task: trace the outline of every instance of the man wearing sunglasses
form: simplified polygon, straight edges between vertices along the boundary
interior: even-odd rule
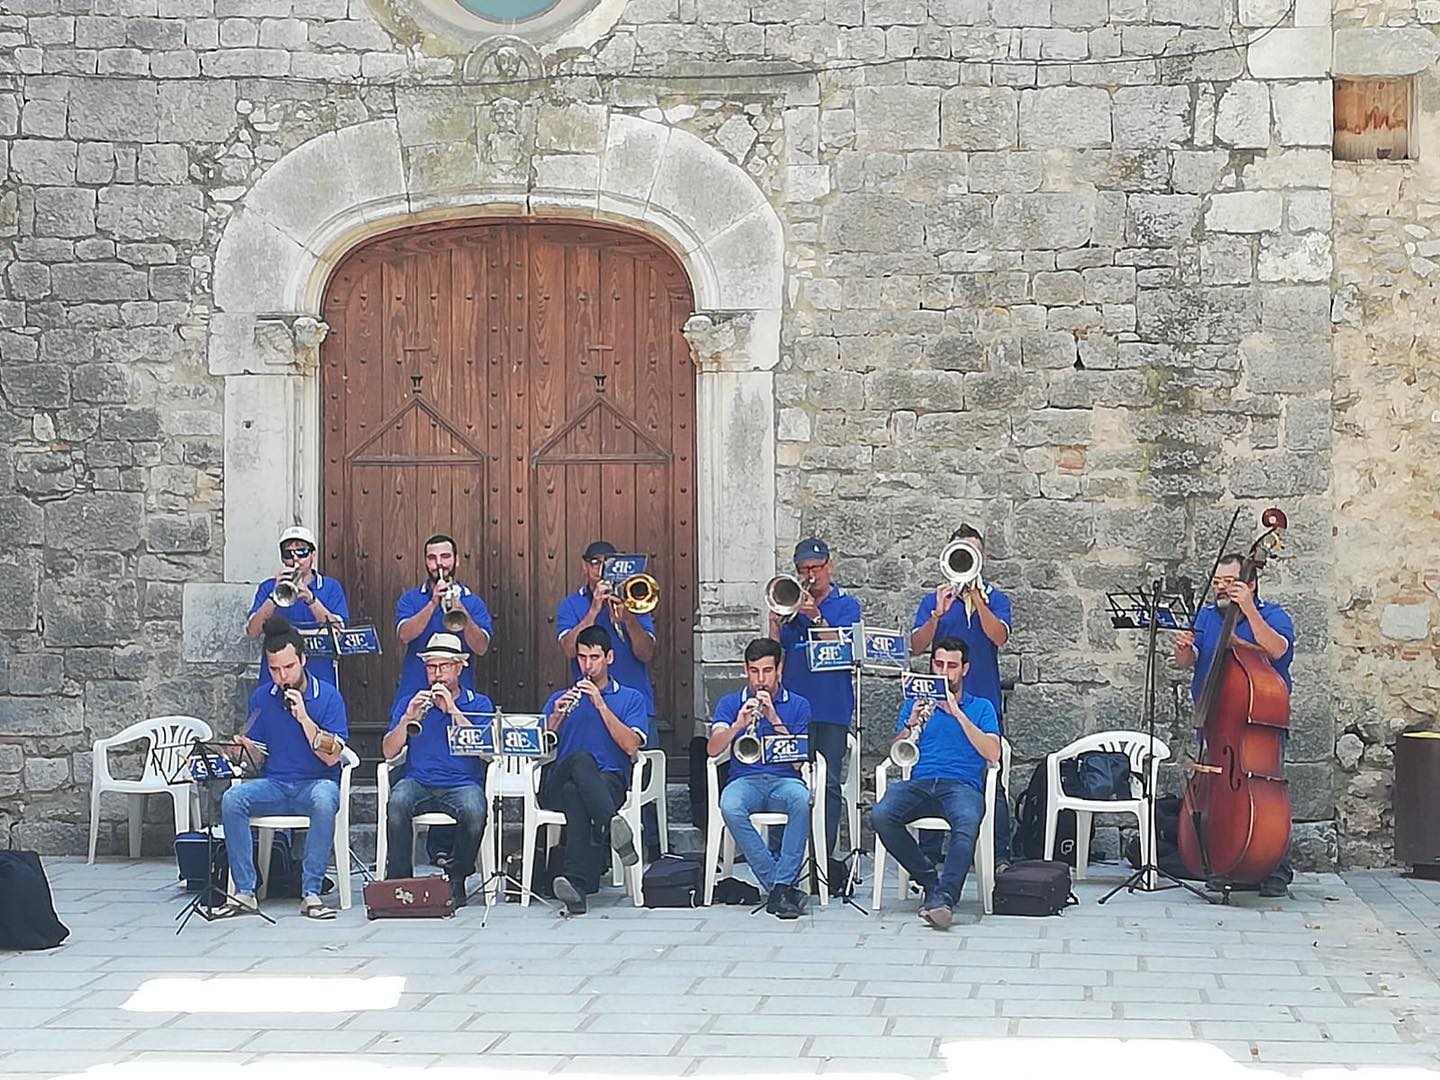
[[[336,623],[342,624],[350,618],[344,589],[337,580],[319,574],[314,568],[317,546],[314,534],[304,526],[291,526],[280,535],[279,548],[282,566],[278,574],[259,585],[250,610],[246,630],[248,637],[260,638],[266,620],[277,613],[283,614],[290,624],[303,632]],[[311,654],[308,658],[307,673],[336,686],[335,664],[333,659]],[[283,608],[275,603],[274,594],[277,579],[282,576],[294,577],[297,593],[294,603]],[[263,689],[272,682],[267,665],[261,663],[259,688]]]

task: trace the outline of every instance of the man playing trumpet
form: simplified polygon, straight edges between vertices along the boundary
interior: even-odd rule
[[[466,878],[473,872],[486,821],[482,765],[478,757],[456,757],[450,753],[448,733],[452,726],[470,726],[470,715],[494,712],[493,705],[487,696],[459,686],[459,678],[469,661],[458,636],[447,633],[433,634],[419,656],[431,684],[392,710],[390,727],[382,742],[382,754],[389,760],[406,750],[405,775],[391,787],[387,805],[388,857],[383,872],[387,878],[405,878],[413,875],[413,816],[433,812],[445,813],[456,819],[452,858],[446,871],[456,908],[467,903]]]
[[[605,628],[592,625],[576,633],[576,658],[582,678],[574,687],[553,693],[544,706],[547,730],[558,734],[555,761],[543,769],[538,798],[543,807],[563,812],[566,819],[563,870],[554,880],[554,892],[571,916],[586,913],[588,895],[597,892],[612,847],[625,866],[634,865],[639,858],[631,828],[618,812],[627,797],[634,758],[650,734],[643,700],[639,691],[621,684],[609,674],[614,654],[611,636]]]
[[[933,643],[930,670],[946,679],[946,699],[929,708],[909,699],[901,704],[893,746],[913,742],[916,756],[909,778],[890,785],[871,813],[872,826],[883,844],[925,890],[918,914],[931,928],[947,929],[973,859],[976,838],[984,815],[985,769],[1001,757],[999,725],[990,702],[969,692],[964,680],[969,669],[967,644],[959,638],[944,637]],[[951,828],[948,849],[939,871],[907,829],[909,823],[923,817],[942,817]]]
[[[235,899],[215,911],[218,918],[256,912],[257,875],[252,852],[250,818],[273,815],[305,815],[310,821],[302,863],[301,914],[313,919],[333,919],[336,913],[319,899],[333,846],[335,821],[339,806],[339,765],[349,731],[344,703],[333,684],[308,676],[304,641],[287,619],[274,615],[264,623],[263,651],[272,683],[257,688],[250,698],[248,728],[235,738],[234,756],[263,763],[263,776],[230,786],[222,796],[221,815],[227,839],[226,849]]]
[[[742,760],[734,745],[742,736],[795,735],[809,733],[812,709],[805,698],[781,687],[783,656],[780,644],[769,637],[752,640],[744,652],[745,687],[722,698],[715,707],[707,749],[712,757],[732,748],[728,780],[720,794],[719,807],[726,825],[768,899],[765,910],[783,920],[796,919],[805,912],[805,897],[796,886],[804,857],[810,828],[811,792],[799,774],[799,765]],[[778,812],[786,815],[778,856],[773,855],[749,818],[751,813]]]
[[[292,626],[307,629],[343,623],[349,619],[348,605],[343,587],[336,579],[322,576],[315,569],[317,547],[314,533],[302,526],[291,526],[282,532],[278,544],[282,567],[278,573],[258,586],[248,617],[246,632],[251,639],[261,637],[266,620],[281,612]],[[320,678],[334,686],[337,682],[334,660],[328,657],[308,657],[307,676]],[[262,657],[259,685],[262,689],[272,684],[269,669]]]

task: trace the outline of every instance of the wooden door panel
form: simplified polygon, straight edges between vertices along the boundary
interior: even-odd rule
[[[452,533],[460,546],[463,578],[484,596],[497,626],[491,653],[476,667],[477,681],[505,708],[528,711],[570,676],[554,637],[553,608],[579,581],[578,553],[593,538],[652,555],[663,596],[656,618],[660,651],[653,669],[658,710],[666,728],[690,716],[694,614],[694,370],[680,329],[693,307],[687,281],[675,260],[650,242],[605,226],[505,221],[419,227],[378,239],[346,256],[328,287],[324,311],[332,329],[322,349],[325,568],[345,582],[354,615],[376,618],[387,652],[378,660],[344,660],[346,696],[358,725],[378,729],[384,724],[401,654],[392,627],[395,598],[423,578],[419,543],[432,532]]]

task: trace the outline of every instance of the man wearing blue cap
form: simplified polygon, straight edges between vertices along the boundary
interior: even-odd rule
[[[794,563],[803,588],[799,607],[794,616],[784,621],[772,611],[769,616],[769,636],[780,643],[784,651],[783,686],[809,701],[811,708],[810,738],[816,751],[826,759],[827,775],[825,807],[827,855],[834,851],[843,810],[842,788],[847,741],[855,708],[854,690],[851,670],[811,672],[807,646],[812,628],[849,628],[862,621],[860,602],[832,582],[833,566],[827,542],[813,537],[801,541],[794,550]],[[851,837],[852,847],[859,839]]]

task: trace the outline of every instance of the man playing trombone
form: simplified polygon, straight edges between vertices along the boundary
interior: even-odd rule
[[[450,750],[448,732],[452,726],[468,726],[473,715],[494,713],[494,706],[487,696],[459,686],[459,679],[469,660],[458,637],[447,632],[432,635],[420,655],[430,685],[393,709],[390,726],[382,742],[382,752],[388,761],[406,750],[405,775],[391,786],[387,806],[388,856],[382,872],[389,880],[413,875],[413,816],[431,812],[445,813],[456,819],[452,860],[446,870],[456,908],[467,903],[466,879],[473,871],[486,820],[482,764],[478,757],[455,757]]]
[[[634,865],[639,858],[631,828],[618,812],[627,797],[634,759],[650,734],[640,691],[622,685],[609,674],[613,655],[611,634],[603,627],[592,625],[576,633],[576,658],[582,678],[573,687],[553,693],[544,706],[546,729],[558,735],[555,761],[543,769],[538,798],[543,807],[564,812],[566,822],[563,870],[554,880],[554,893],[566,906],[567,915],[585,914],[588,894],[598,892],[601,877],[608,863],[607,850],[612,847],[625,866]]]
[[[315,569],[317,547],[314,533],[302,526],[291,526],[282,532],[278,544],[282,567],[275,576],[261,583],[257,589],[248,617],[246,632],[250,638],[260,638],[265,622],[278,613],[282,613],[291,625],[300,629],[309,629],[346,622],[349,618],[348,605],[343,587],[336,579],[322,576]],[[334,659],[327,657],[313,656],[308,658],[307,675],[325,680],[334,687],[337,683]],[[261,658],[259,688],[272,685],[269,667]]]
[[[827,775],[825,796],[827,856],[833,853],[843,812],[842,788],[847,742],[855,707],[852,673],[848,670],[811,672],[807,646],[812,628],[848,628],[862,621],[860,602],[832,582],[833,564],[827,542],[816,537],[800,541],[794,552],[794,562],[801,586],[798,606],[791,617],[784,618],[771,607],[769,614],[769,637],[779,642],[784,650],[783,682],[786,689],[808,700],[813,714],[810,735],[816,751],[825,758]],[[858,845],[858,838],[851,837],[851,847]]]
[[[715,707],[706,751],[713,757],[728,749],[732,751],[728,780],[720,794],[719,805],[725,824],[754,874],[761,890],[768,895],[766,910],[781,919],[795,919],[805,912],[805,897],[796,886],[810,830],[811,792],[799,775],[799,764],[767,764],[756,740],[772,734],[805,734],[810,732],[811,707],[804,697],[781,687],[783,653],[778,642],[768,637],[751,641],[744,651],[745,688],[723,697]],[[751,813],[780,812],[787,816],[776,858],[750,821]],[[747,754],[739,743],[743,737],[755,749]]]
[[[933,928],[947,929],[973,859],[976,840],[984,814],[985,769],[1002,756],[998,721],[989,700],[972,694],[964,682],[969,669],[967,644],[957,637],[942,637],[932,645],[931,670],[946,679],[946,698],[941,703],[903,701],[897,720],[891,760],[912,765],[909,777],[889,786],[870,814],[877,837],[925,891],[918,915]],[[939,871],[906,827],[921,817],[942,817],[951,828],[948,849]]]

